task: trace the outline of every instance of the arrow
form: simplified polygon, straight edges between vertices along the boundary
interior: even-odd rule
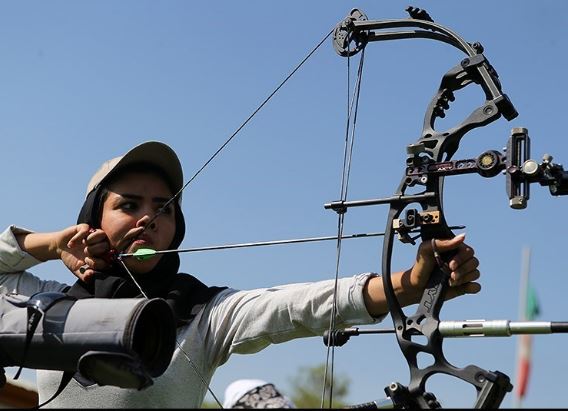
[[[118,258],[134,257],[141,261],[144,261],[160,254],[175,253],[192,252],[216,250],[240,248],[265,246],[312,242],[333,240],[337,240],[338,236],[323,236],[321,237],[316,237],[304,238],[258,242],[254,242],[233,244],[190,248],[186,249],[164,250],[155,250],[148,248],[141,248],[133,253],[125,253],[119,254]],[[341,239],[363,238],[384,236],[384,232],[378,232],[376,233],[362,233],[342,236]],[[452,226],[451,229],[464,229],[466,226]],[[417,232],[420,230],[412,230],[411,232]]]

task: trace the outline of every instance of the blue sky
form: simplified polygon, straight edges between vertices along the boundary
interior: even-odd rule
[[[299,62],[354,6],[364,11],[371,20],[404,18],[407,2],[343,1],[336,0],[271,2],[255,1],[127,1],[0,1],[0,135],[2,140],[0,226],[15,224],[39,231],[56,231],[74,223],[83,200],[87,181],[101,163],[146,140],[163,140],[178,152],[188,179]],[[336,234],[337,215],[324,209],[322,204],[338,199],[346,113],[347,63],[327,42],[184,192],[184,209],[189,225],[184,247]],[[511,122],[502,119],[466,135],[455,158],[473,158],[488,149],[502,150],[513,127],[527,127],[532,140],[532,156],[539,161],[545,152],[561,163],[568,158],[568,141],[563,122],[566,116],[566,35],[568,3],[560,1],[482,1],[470,2],[417,1],[411,5],[425,8],[436,21],[453,29],[469,42],[480,41],[520,116]],[[444,206],[449,223],[466,225],[467,238],[481,262],[483,292],[445,304],[441,319],[517,319],[522,247],[532,249],[531,280],[539,297],[542,320],[566,320],[567,263],[564,257],[567,198],[552,198],[545,187],[533,186],[527,210],[509,210],[504,177],[461,176],[447,179]],[[443,75],[463,57],[451,46],[426,40],[409,40],[368,45],[349,194],[352,200],[391,196],[403,173],[406,145],[419,139],[425,110]],[[244,289],[333,278],[335,268],[335,243],[328,243],[183,254],[183,269],[210,283]],[[393,381],[409,382],[407,368],[393,336],[357,337],[336,352],[336,371],[352,378],[350,400],[354,403],[382,397],[384,386]],[[260,378],[274,382],[285,390],[298,368],[325,362],[325,349],[319,337],[277,345],[255,355],[234,357],[217,372],[211,387],[221,398],[226,385],[238,378]],[[534,338],[532,374],[525,406],[566,407],[564,372],[568,362],[559,350],[568,342],[564,335],[547,335]],[[515,375],[516,338],[446,340],[444,345],[449,361],[459,366],[470,364]],[[381,239],[344,241],[340,271],[342,276],[380,269]],[[387,208],[378,206],[352,210],[346,214],[345,233],[383,231]],[[468,407],[474,403],[471,390],[444,378],[432,387],[445,406]],[[482,102],[480,90],[470,86],[463,91],[439,128],[449,128]],[[69,282],[74,280],[61,264],[52,261],[31,270],[44,278]],[[411,264],[415,248],[397,243],[392,268],[403,269]],[[502,403],[511,407],[511,394]]]

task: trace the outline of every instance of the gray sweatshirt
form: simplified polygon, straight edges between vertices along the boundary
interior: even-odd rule
[[[246,291],[231,289],[224,290],[202,307],[192,323],[177,329],[177,340],[191,361],[191,364],[181,350],[176,348],[169,366],[163,375],[154,379],[154,385],[141,391],[110,386],[97,386],[84,387],[73,379],[63,392],[45,407],[57,408],[200,408],[216,368],[226,362],[232,353],[247,354],[258,352],[269,345],[283,342],[297,338],[322,335],[329,325],[334,287],[334,280],[317,282],[292,284]],[[20,249],[14,235],[28,230],[12,226],[0,234],[0,293],[13,292],[28,296],[40,291],[62,291],[67,285],[59,282],[42,280],[26,270],[42,262]],[[337,294],[338,314],[336,327],[341,328],[381,321],[369,315],[364,304],[362,290],[370,274],[361,274],[348,278],[339,279]],[[57,389],[62,373],[58,371],[37,370],[37,380],[40,403],[49,399]]]

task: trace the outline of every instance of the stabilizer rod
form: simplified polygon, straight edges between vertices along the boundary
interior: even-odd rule
[[[487,320],[464,320],[462,321],[440,321],[438,328],[441,335],[446,338],[455,337],[505,337],[522,334],[543,334],[568,333],[568,322],[532,321]],[[345,344],[351,336],[358,336],[364,334],[384,334],[395,333],[395,330],[391,328],[383,329],[360,329],[356,327],[353,327],[340,330],[336,330],[332,333],[333,339],[327,330],[324,334],[323,339],[326,346],[331,342],[336,346],[341,346]]]

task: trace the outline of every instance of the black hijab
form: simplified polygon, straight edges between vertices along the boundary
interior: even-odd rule
[[[194,306],[206,303],[219,292],[228,287],[208,287],[196,278],[188,274],[178,273],[180,262],[178,253],[162,254],[160,261],[153,270],[140,276],[136,277],[136,281],[148,298],[163,298],[171,307],[177,320],[178,326],[188,323],[195,314],[192,310]],[[79,298],[143,298],[141,291],[120,263],[116,262],[109,269],[102,272],[97,271],[88,283],[79,279],[67,290],[67,294]],[[169,184],[168,180],[159,169],[154,169],[149,165],[137,165],[137,167],[130,167],[118,171],[89,193],[78,216],[77,224],[85,223],[94,228],[99,228],[102,214],[102,207],[106,196],[108,184],[125,171],[135,169],[155,172]],[[185,234],[185,220],[178,201],[174,201],[176,221],[176,231],[170,249],[175,249],[179,247]]]

